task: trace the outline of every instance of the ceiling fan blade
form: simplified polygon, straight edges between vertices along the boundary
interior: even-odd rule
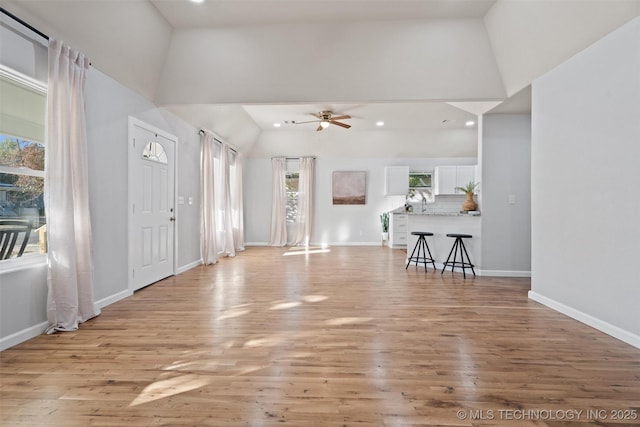
[[[332,124],[343,127],[344,128],[348,129],[352,126],[344,123],[338,122],[334,120],[333,120],[328,121]]]
[[[320,124],[316,130],[318,131],[322,131],[324,129]]]
[[[321,120],[314,120],[310,121],[299,122],[297,121],[293,123],[295,124],[300,124],[311,123],[318,122]]]
[[[332,115],[331,120],[336,120],[351,119],[351,116],[349,115],[343,115],[339,116],[333,116]]]

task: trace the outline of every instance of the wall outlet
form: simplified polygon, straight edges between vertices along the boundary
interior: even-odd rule
[[[188,203],[189,205],[193,205],[193,197],[189,196],[188,199]]]

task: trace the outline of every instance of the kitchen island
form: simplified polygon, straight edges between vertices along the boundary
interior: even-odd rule
[[[410,256],[417,241],[417,236],[412,236],[411,232],[416,231],[433,232],[434,236],[427,237],[429,248],[438,268],[442,268],[453,245],[455,239],[446,236],[446,234],[453,233],[471,234],[473,238],[463,240],[472,263],[476,266],[476,273],[481,265],[480,253],[481,225],[480,216],[449,212],[406,212],[402,210],[391,211],[391,215],[399,215],[400,219],[406,218],[406,228],[407,256]]]

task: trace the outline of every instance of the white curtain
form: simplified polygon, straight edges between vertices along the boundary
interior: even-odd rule
[[[212,133],[204,131],[201,141],[201,256],[204,264],[214,264],[219,256],[235,256],[237,251],[244,251],[244,238],[242,190],[242,170],[240,154],[234,152],[230,144],[217,141]]]
[[[92,239],[89,203],[85,105],[85,86],[87,72],[90,66],[89,59],[79,52],[73,50],[59,41],[50,38],[49,44],[46,157],[45,162],[45,207],[47,219],[48,259],[48,290],[47,313],[49,325],[47,332],[77,330],[78,324],[98,315],[101,311],[94,305]]]
[[[312,224],[313,198],[314,167],[315,159],[311,157],[302,157],[300,161],[297,214],[295,225],[294,237],[292,243],[294,245],[308,246],[310,241],[311,228]]]
[[[232,198],[233,226],[234,244],[236,251],[242,251],[245,249],[244,244],[244,229],[243,206],[243,183],[242,176],[243,172],[242,163],[243,159],[241,153],[236,153],[234,157],[235,173],[231,182],[232,184],[232,194],[236,194],[236,198]]]
[[[269,246],[284,246],[287,242],[286,219],[286,206],[287,202],[286,187],[286,159],[282,157],[272,159],[272,202],[271,225]]]
[[[220,253],[226,256],[235,256],[235,245],[233,221],[233,205],[232,200],[237,197],[232,197],[231,178],[231,169],[232,155],[231,148],[228,143],[223,143],[220,158],[220,170],[218,184],[215,189],[216,193],[219,194],[218,215],[220,222],[221,247],[219,249]]]
[[[217,241],[215,182],[216,158],[219,148],[212,134],[204,132],[201,137],[201,180],[200,184],[201,194],[201,224],[200,231],[201,254],[202,260],[205,265],[217,263],[218,250]]]

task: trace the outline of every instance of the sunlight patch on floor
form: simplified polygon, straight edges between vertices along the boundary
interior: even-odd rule
[[[242,316],[251,312],[251,310],[247,309],[232,309],[225,311],[223,314],[216,318],[216,320],[223,320]]]
[[[326,320],[325,322],[327,325],[336,326],[351,324],[355,324],[364,323],[370,322],[374,318],[366,317],[345,317],[341,318],[337,318]]]
[[[323,253],[328,253],[331,251],[329,247],[323,246],[317,246],[313,247],[291,247],[288,251],[283,254],[283,256],[302,255],[314,254]]]
[[[305,302],[310,303],[314,303],[323,301],[328,299],[328,297],[323,295],[305,295],[307,296],[302,296],[301,299]]]
[[[143,404],[179,394],[200,388],[213,383],[213,378],[194,374],[187,374],[168,379],[157,381],[147,386],[129,405],[131,407]]]
[[[302,304],[298,301],[293,301],[291,302],[285,302],[274,304],[268,309],[271,310],[281,310],[296,307]]]

